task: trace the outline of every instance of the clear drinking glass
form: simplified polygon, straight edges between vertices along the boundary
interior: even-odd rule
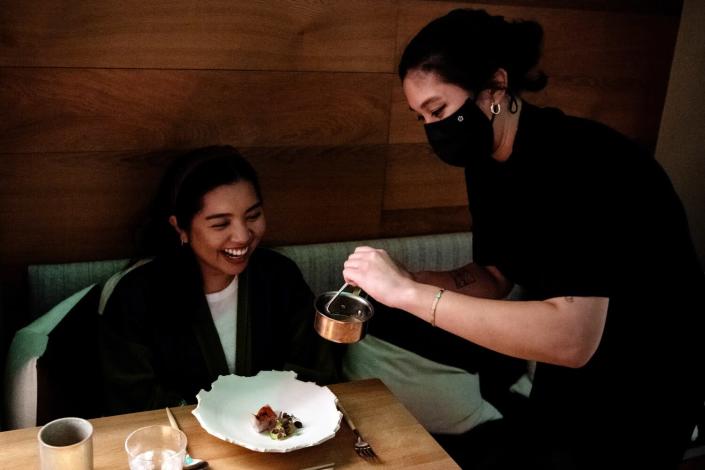
[[[154,425],[137,429],[128,436],[125,442],[125,448],[127,452],[130,470],[182,470],[187,440],[183,432],[170,426]]]

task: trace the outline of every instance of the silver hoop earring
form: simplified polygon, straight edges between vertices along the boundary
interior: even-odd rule
[[[182,239],[180,240],[181,244],[181,247],[183,247],[188,243],[187,240]]]
[[[501,108],[500,104],[496,102],[492,102],[491,107],[490,105],[490,110],[493,115],[497,115],[501,112]]]

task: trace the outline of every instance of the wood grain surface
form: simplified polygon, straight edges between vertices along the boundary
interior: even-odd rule
[[[0,109],[8,110],[0,124],[0,147],[3,153],[103,151],[142,149],[186,148],[219,143],[231,143],[237,146],[334,145],[387,142],[388,102],[393,77],[387,74],[208,71],[183,70],[179,71],[149,70],[0,68]]]
[[[191,413],[193,406],[172,408],[175,418],[187,437],[190,453],[195,457],[206,459],[213,470],[247,468],[301,469],[329,462],[335,463],[335,469],[367,469],[371,467],[422,469],[455,469],[459,467],[378,378],[332,385],[330,389],[338,398],[352,418],[356,426],[380,457],[377,465],[363,460],[353,452],[354,437],[349,427],[342,420],[340,429],[334,438],[319,445],[287,453],[265,453],[255,452],[221,440],[207,433]],[[156,424],[169,425],[165,409],[101,418],[91,420],[94,427],[94,469],[99,470],[127,469],[127,463],[124,442],[129,433],[141,427]],[[38,468],[37,432],[38,427],[0,433],[0,452],[3,456],[2,469],[11,462],[11,468]]]
[[[498,5],[486,5],[488,12],[511,19],[537,20],[544,28],[544,54],[539,66],[549,77],[548,88],[538,93],[526,93],[525,98],[534,104],[558,107],[567,113],[595,119],[613,127],[651,148],[655,146],[679,21],[678,17],[606,11],[587,11],[569,9],[570,2],[564,2],[565,8],[541,8]],[[430,20],[454,7],[469,6],[462,2],[443,2],[409,1],[399,13],[397,48],[398,58],[412,36]],[[413,118],[397,80],[392,93],[390,132],[390,142],[426,142],[424,130]]]
[[[5,2],[0,13],[0,62],[7,66],[38,67],[200,69],[248,70],[389,72],[393,71],[396,4],[390,1],[361,0],[212,0],[195,2],[188,0],[69,2],[62,0],[43,0],[31,2]]]
[[[423,24],[455,7],[484,7],[494,14],[541,21],[546,33],[544,67],[550,78],[547,90],[526,97],[539,105],[557,106],[570,113],[601,120],[650,147],[656,140],[680,15],[680,2],[621,0],[494,0],[483,3],[418,0],[249,0],[68,2],[64,0],[39,0],[32,2],[6,2],[0,10],[0,285],[17,315],[8,325],[22,324],[21,274],[27,264],[123,257],[131,253],[135,228],[139,225],[153,187],[164,167],[177,152],[197,146],[224,143],[235,145],[251,158],[261,177],[265,193],[271,245],[449,232],[471,227],[462,173],[439,162],[428,149],[422,125],[409,110],[396,75],[396,64],[406,42]]]

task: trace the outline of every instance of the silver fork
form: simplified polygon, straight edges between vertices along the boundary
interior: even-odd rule
[[[203,469],[208,468],[208,462],[204,460],[192,458],[188,452],[188,448],[184,457],[183,468],[185,470],[192,470]],[[171,427],[175,429],[180,429],[170,409],[166,406],[166,411]]]
[[[357,454],[364,459],[377,459],[377,456],[370,444],[366,442],[356,427],[349,415],[340,402],[338,402],[337,406],[356,438],[354,445],[354,449]]]

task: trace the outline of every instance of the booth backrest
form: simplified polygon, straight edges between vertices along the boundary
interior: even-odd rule
[[[357,246],[366,245],[387,250],[397,261],[411,270],[427,269],[432,270],[443,270],[461,266],[471,260],[472,237],[470,232],[383,239],[282,246],[273,248],[292,259],[300,268],[304,277],[315,294],[328,290],[337,289],[343,282],[341,273],[345,259]],[[28,269],[29,305],[31,318],[34,319],[48,311],[55,305],[72,294],[94,283],[101,283],[128,264],[128,259],[109,260],[56,264],[31,265]]]
[[[82,329],[76,322],[85,322],[84,316],[65,318],[70,309],[89,295],[99,294],[100,289],[92,289],[126,266],[128,259],[30,266],[28,272],[31,313],[34,321],[15,335],[8,354],[5,382],[6,427],[13,428],[39,425],[43,419],[61,411],[53,409],[56,400],[49,400],[42,394],[48,389],[55,391],[56,387],[43,384],[56,378],[51,373],[54,365],[61,361],[74,363],[83,361],[80,350],[69,350],[67,354],[57,355],[52,348],[52,341],[72,342],[65,330]],[[466,232],[401,238],[353,241],[274,247],[296,262],[314,294],[339,288],[343,282],[342,273],[343,263],[355,247],[364,245],[385,249],[399,262],[411,270],[443,270],[461,266],[471,260],[471,234]]]
[[[74,293],[94,283],[102,283],[115,273],[126,267],[129,259],[108,260],[54,264],[30,265],[27,273],[28,277],[29,309],[30,319],[34,319],[46,313],[54,306]]]
[[[397,238],[338,242],[304,245],[281,246],[277,250],[293,260],[299,267],[314,294],[331,290],[337,290],[344,282],[342,277],[343,263],[357,246],[369,246],[386,250],[397,261],[411,271],[423,270],[446,270],[461,266],[471,261],[472,236],[468,231],[463,233],[443,234]]]

